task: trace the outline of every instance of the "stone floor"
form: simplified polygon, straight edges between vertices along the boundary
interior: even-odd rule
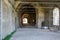
[[[0,35],[0,40],[1,40],[1,33]]]
[[[13,36],[13,38],[12,36],[10,40],[60,40],[60,33],[58,32],[52,32],[47,29],[42,29],[30,28],[19,28]]]

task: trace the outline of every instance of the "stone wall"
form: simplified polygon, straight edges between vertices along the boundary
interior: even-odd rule
[[[60,30],[60,23],[59,23],[59,25],[53,25],[53,10],[54,8],[50,9],[50,11],[49,11],[49,27],[54,30],[58,30],[58,29]],[[60,20],[60,13],[59,13],[59,20]],[[60,22],[60,21],[59,21]]]
[[[51,10],[48,9],[44,9],[48,11],[45,11],[44,16],[45,14],[44,19],[44,26],[50,27],[49,26],[49,11]]]
[[[0,40],[1,40],[1,0],[0,1]]]
[[[49,27],[53,27],[53,9],[50,9],[49,12]]]
[[[1,25],[1,0],[0,1],[0,27]]]
[[[5,1],[2,1],[2,38],[4,38],[9,34],[15,30],[15,20],[14,22],[15,18],[14,20],[14,14],[12,6],[11,6],[7,0],[3,0]]]

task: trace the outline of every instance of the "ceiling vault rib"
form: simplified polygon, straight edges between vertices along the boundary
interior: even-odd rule
[[[60,2],[19,2],[22,3],[33,3],[37,4],[35,3],[44,4],[48,4],[46,3],[51,4],[60,4]]]

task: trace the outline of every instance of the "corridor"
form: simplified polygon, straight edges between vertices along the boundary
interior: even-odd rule
[[[60,40],[60,33],[58,32],[52,32],[47,29],[42,29],[30,28],[19,28],[16,32],[11,38],[10,40]]]
[[[60,30],[60,2],[59,1],[55,1],[51,0],[52,1],[37,0],[22,0],[24,1],[20,0],[3,0],[2,3],[2,8],[1,12],[2,10],[1,17],[2,15],[1,22],[2,26],[1,24],[2,28],[1,26],[2,31],[1,34],[2,35],[2,39],[3,39],[6,40],[4,39],[9,40],[7,39],[14,40],[60,40],[60,32],[55,32],[58,30]],[[11,36],[12,34],[12,38]]]

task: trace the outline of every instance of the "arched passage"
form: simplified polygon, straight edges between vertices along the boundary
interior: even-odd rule
[[[18,5],[18,9],[17,7],[18,13],[17,11],[19,19],[19,23],[20,27],[35,27],[36,25],[36,11],[34,7],[32,6],[34,5],[28,4],[21,4],[23,5]],[[25,23],[24,24],[24,22],[25,22]]]

